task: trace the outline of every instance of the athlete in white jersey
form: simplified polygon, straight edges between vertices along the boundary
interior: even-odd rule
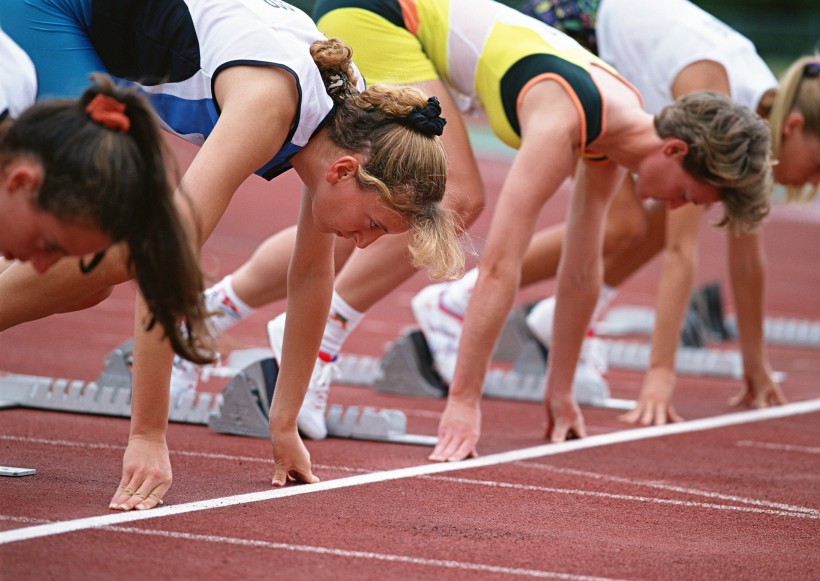
[[[289,476],[313,482],[308,455],[296,431],[295,418],[304,396],[328,310],[333,280],[333,248],[336,237],[345,237],[362,249],[383,235],[411,231],[414,264],[429,266],[435,277],[460,272],[463,259],[453,219],[441,205],[446,177],[446,160],[439,140],[444,124],[437,100],[415,89],[376,86],[359,93],[349,45],[322,37],[308,17],[287,3],[267,0],[3,0],[0,24],[28,52],[44,82],[38,89],[43,97],[65,94],[88,73],[102,70],[140,85],[169,129],[202,145],[181,180],[177,197],[197,245],[204,243],[217,224],[238,186],[255,172],[269,178],[292,166],[305,184],[296,234],[299,243],[293,257],[288,283],[298,290],[288,303],[289,325],[270,418],[275,465],[274,485],[284,485]],[[122,480],[109,506],[122,510],[156,507],[172,482],[166,440],[172,352],[164,336],[171,337],[176,352],[198,362],[208,362],[205,327],[180,329],[180,320],[168,319],[153,328],[145,304],[138,302],[131,406],[133,435],[124,455]],[[81,278],[75,265],[56,265],[46,278],[36,278],[17,263],[11,266],[17,274],[0,280],[0,329],[67,309],[94,304],[106,296],[111,286],[128,280],[127,253],[113,247],[98,270]],[[151,282],[164,289],[162,278]]]
[[[728,78],[730,93],[734,100],[756,110],[766,92],[779,87],[776,78],[757,52],[752,42],[713,16],[687,0],[602,0],[597,13],[596,34],[600,57],[613,66],[641,92],[646,110],[654,115],[674,99],[673,86],[676,78],[687,66],[700,61],[714,62],[722,66]]]
[[[27,54],[0,28],[0,121],[9,116],[13,118],[18,116],[23,110],[33,104],[35,100],[37,83],[34,66]]]

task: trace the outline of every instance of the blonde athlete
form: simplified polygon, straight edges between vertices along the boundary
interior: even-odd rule
[[[568,176],[576,175],[564,265],[559,276],[560,319],[550,372],[548,403],[548,433],[584,435],[583,420],[571,394],[572,374],[600,283],[602,228],[609,201],[628,170],[640,174],[632,207],[637,220],[643,219],[639,197],[655,197],[676,206],[690,203],[705,204],[722,200],[725,208],[724,226],[752,229],[768,211],[769,141],[766,127],[751,111],[715,94],[698,94],[674,104],[654,119],[643,110],[640,96],[617,72],[562,33],[491,0],[345,1],[319,1],[316,14],[322,28],[353,43],[357,50],[367,44],[358,63],[367,77],[372,56],[380,70],[391,66],[399,80],[404,71],[432,70],[463,103],[481,103],[498,138],[520,150],[499,196],[477,285],[467,313],[457,368],[439,430],[439,443],[430,458],[436,460],[460,459],[474,452],[479,433],[479,404],[484,375],[493,346],[518,288],[521,261],[531,238],[538,212]],[[255,258],[236,274],[256,289],[272,282],[251,274]],[[364,290],[379,286],[378,281],[363,279]],[[327,374],[317,363],[313,377]],[[241,299],[241,285],[232,285]]]
[[[463,260],[450,214],[441,205],[446,177],[446,161],[439,137],[444,125],[437,102],[417,90],[381,86],[363,90],[347,44],[322,36],[308,16],[287,3],[268,0],[167,0],[160,12],[144,1],[70,0],[4,0],[0,22],[6,32],[28,53],[37,69],[39,97],[71,96],[92,72],[103,70],[148,95],[165,128],[201,147],[182,179],[180,189],[192,199],[193,208],[186,206],[186,220],[200,245],[214,229],[239,185],[254,172],[269,180],[292,167],[305,184],[287,285],[294,290],[288,309],[293,323],[288,329],[280,377],[269,417],[275,469],[273,485],[284,485],[289,478],[314,482],[308,454],[296,431],[296,416],[302,404],[332,292],[334,240],[344,236],[363,248],[384,235],[412,231],[413,258],[441,276],[460,269]],[[158,505],[171,484],[171,469],[166,437],[172,352],[162,332],[146,329],[146,310],[140,301],[136,321],[130,434],[120,484],[109,505],[114,510],[146,509]],[[129,279],[122,248],[113,248],[92,275],[81,277],[75,262],[62,261],[39,278],[24,265],[14,264],[0,275],[0,329],[102,299],[111,286]],[[164,322],[162,331],[203,361],[201,328],[181,333],[179,319]]]

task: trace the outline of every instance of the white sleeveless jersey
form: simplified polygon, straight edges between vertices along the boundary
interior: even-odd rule
[[[0,29],[0,117],[8,116],[17,117],[24,110],[34,103],[37,89],[36,75],[34,66],[27,54]]]
[[[758,54],[752,42],[713,16],[686,0],[602,0],[597,14],[596,31],[600,56],[636,87],[641,92],[648,112],[654,115],[673,100],[671,89],[674,79],[685,67],[697,61],[708,60],[721,64],[727,72],[732,99],[755,110],[765,92],[778,86],[777,80]]]

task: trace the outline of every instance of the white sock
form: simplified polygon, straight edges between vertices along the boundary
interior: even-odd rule
[[[343,343],[358,325],[366,314],[358,311],[352,307],[334,290],[332,297],[331,305],[320,349],[322,353],[332,358],[336,357],[341,350]]]
[[[205,291],[205,303],[207,309],[216,313],[208,319],[208,326],[215,335],[220,335],[255,311],[236,295],[231,283],[233,275],[227,275],[220,281]]]
[[[478,268],[474,268],[469,271],[460,279],[450,283],[444,293],[442,299],[443,306],[451,312],[462,317],[466,314],[467,309],[472,292],[476,284],[478,275]]]

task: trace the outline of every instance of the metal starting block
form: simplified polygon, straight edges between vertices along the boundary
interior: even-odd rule
[[[702,287],[694,292],[691,298],[681,334],[681,342],[684,347],[704,347],[707,341],[724,341],[737,337],[737,324],[735,316],[724,316],[719,285],[713,284]],[[805,347],[820,347],[820,321],[767,317],[764,321],[764,337],[767,342],[774,345]],[[648,336],[652,334],[655,322],[654,309],[647,307],[623,306],[610,309],[604,320],[595,325],[595,330],[598,335],[615,336],[635,334]]]
[[[434,397],[446,397],[448,387],[440,378],[433,368],[432,356],[421,332],[414,329],[405,333],[396,341],[389,345],[382,360],[383,375],[371,386],[380,391],[411,396]],[[546,365],[546,350],[534,339],[524,342],[520,335],[514,340],[520,342],[521,348],[511,371],[495,369],[488,372],[482,392],[485,397],[538,402],[544,399],[544,376]],[[635,403],[631,401],[611,398],[608,389],[576,383],[573,387],[578,404],[620,409],[631,409]]]
[[[222,433],[269,439],[269,411],[278,374],[278,367],[273,358],[268,357],[254,362],[236,374],[220,394],[223,401],[219,414],[212,415],[208,423],[212,430]],[[400,410],[365,408],[360,411],[358,407],[333,405],[330,409],[326,420],[329,436],[396,443],[434,446],[437,439],[431,436],[406,434],[406,415]]]
[[[0,377],[0,387],[4,400],[14,402],[15,406],[40,409],[121,417],[130,417],[131,413],[130,399],[131,394],[130,385],[126,388],[89,382],[56,378],[10,374]],[[210,415],[217,412],[221,403],[221,397],[206,393],[200,394],[189,394],[172,403],[169,410],[169,421],[194,424],[206,424]]]
[[[388,346],[385,353],[380,362],[380,372],[371,386],[375,389],[382,392],[404,395],[428,397],[446,397],[448,388],[433,368],[433,360],[426,341],[420,330],[412,329],[401,335],[398,340]]]

